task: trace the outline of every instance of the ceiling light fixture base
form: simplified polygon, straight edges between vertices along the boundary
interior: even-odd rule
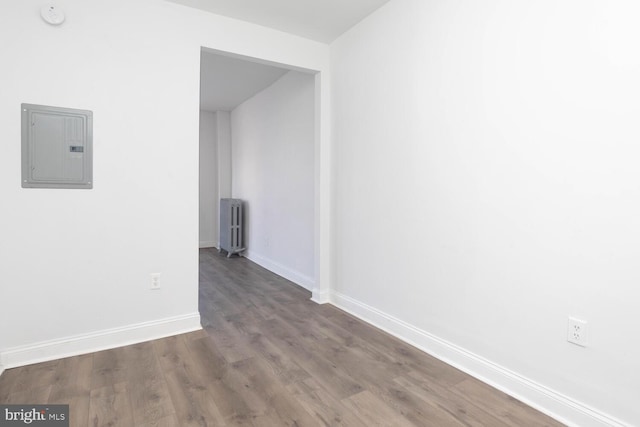
[[[65,20],[65,16],[63,12],[59,8],[54,5],[49,5],[42,7],[40,12],[42,19],[46,22],[51,25],[57,26],[62,24]]]

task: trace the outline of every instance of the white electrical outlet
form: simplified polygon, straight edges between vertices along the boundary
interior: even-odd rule
[[[587,322],[582,320],[571,317],[570,316],[568,320],[567,341],[569,342],[583,347],[587,347]]]
[[[160,288],[160,278],[161,274],[159,273],[151,273],[150,276],[151,277],[150,290],[159,290]]]

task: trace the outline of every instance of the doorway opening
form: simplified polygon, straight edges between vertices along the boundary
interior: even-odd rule
[[[237,198],[243,200],[245,257],[254,262],[310,291],[314,289],[316,281],[318,223],[317,218],[317,145],[318,139],[317,120],[317,74],[312,72],[204,48],[201,52],[200,121],[200,219],[199,232],[200,248],[220,248],[219,205],[220,198]]]

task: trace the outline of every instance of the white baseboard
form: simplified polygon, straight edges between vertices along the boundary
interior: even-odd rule
[[[328,291],[319,291],[318,289],[314,289],[313,288],[312,293],[311,301],[315,302],[318,304],[323,304],[330,303],[331,301],[331,297],[330,299],[331,293]]]
[[[217,248],[218,246],[217,242],[211,241],[200,241],[199,244],[199,248]]]
[[[0,351],[0,365],[7,369],[52,360],[114,348],[157,339],[201,329],[199,313],[189,314],[100,331],[92,333],[79,335],[7,349]]]
[[[272,272],[281,276],[310,291],[314,288],[315,284],[314,279],[291,269],[268,258],[254,252],[246,251],[241,254],[250,260]]]
[[[331,303],[345,311],[373,325],[445,362],[502,391],[569,426],[590,427],[629,427],[625,423],[560,393],[550,389],[486,359],[370,306],[350,297],[334,291],[330,296]]]

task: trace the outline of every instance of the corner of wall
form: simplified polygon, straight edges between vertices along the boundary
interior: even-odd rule
[[[323,304],[332,303],[331,296],[331,291],[327,290],[322,291],[318,290],[320,289],[314,288],[312,292],[312,296],[311,301],[312,301],[318,304]]]

